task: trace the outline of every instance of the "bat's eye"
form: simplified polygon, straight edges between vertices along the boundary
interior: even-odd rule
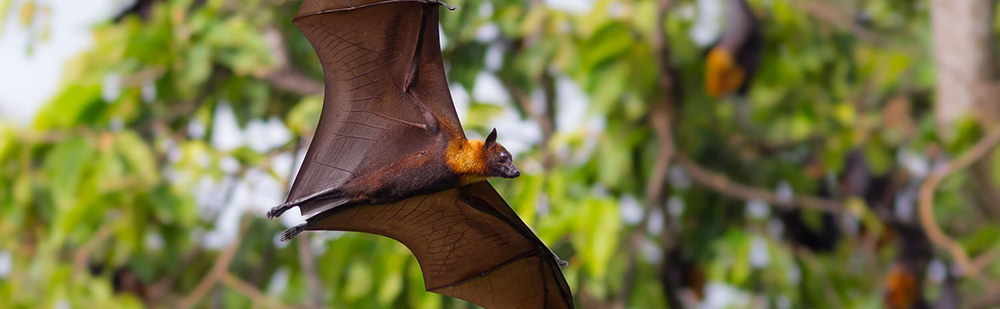
[[[501,152],[499,155],[499,156],[501,160],[505,160],[509,159],[509,155],[505,152]]]

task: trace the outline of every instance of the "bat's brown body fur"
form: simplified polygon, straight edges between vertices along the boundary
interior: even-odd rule
[[[408,197],[441,191],[494,177],[513,178],[519,176],[519,172],[514,166],[506,149],[495,141],[495,129],[487,141],[458,138],[448,142],[446,147],[436,147],[432,150],[409,155],[399,162],[370,175],[363,175],[352,181],[345,184],[340,195],[347,200],[347,204],[356,203],[377,204],[392,203]],[[504,169],[511,169],[512,172],[505,172]]]
[[[409,197],[436,192],[465,185],[492,177],[516,178],[521,174],[513,163],[511,155],[503,146],[496,142],[496,129],[484,140],[470,140],[463,137],[454,137],[451,141],[435,143],[425,150],[405,156],[402,160],[366,175],[359,175],[339,187],[333,187],[322,194],[311,198],[338,207],[342,205],[393,203]],[[272,209],[267,216],[271,218],[279,216],[285,211],[293,207],[295,203],[286,203]]]

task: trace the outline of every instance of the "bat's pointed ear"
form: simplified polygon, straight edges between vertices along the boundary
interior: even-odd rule
[[[497,132],[495,128],[494,128],[490,134],[487,137],[484,143],[484,148],[488,148],[493,145],[496,141],[497,136]]]

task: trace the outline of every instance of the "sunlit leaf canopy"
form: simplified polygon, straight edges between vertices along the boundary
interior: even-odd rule
[[[570,265],[563,270],[580,307],[662,308],[677,301],[721,306],[838,308],[883,305],[892,268],[918,251],[923,299],[938,299],[953,258],[940,250],[911,248],[927,239],[911,239],[917,187],[942,153],[961,153],[977,140],[982,132],[972,120],[956,123],[954,137],[939,138],[932,112],[935,75],[927,4],[901,0],[839,1],[749,0],[766,37],[762,62],[745,99],[751,108],[749,129],[737,125],[734,98],[713,99],[704,94],[704,54],[712,40],[708,1],[672,1],[662,21],[657,18],[658,1],[452,1],[457,11],[441,11],[444,57],[463,124],[471,136],[482,136],[495,126],[524,174],[518,179],[491,181],[536,234]],[[461,301],[425,292],[417,263],[406,248],[391,240],[361,233],[309,232],[286,244],[275,237],[296,220],[265,220],[264,212],[281,201],[315,126],[321,106],[321,71],[312,48],[290,22],[299,2],[276,0],[150,1],[150,10],[93,26],[93,46],[66,65],[61,86],[26,128],[0,122],[0,235],[0,303],[21,307],[56,306],[119,308],[170,304],[236,307],[326,306],[340,308],[469,307]],[[664,189],[649,185],[662,144],[650,123],[657,105],[667,104],[675,97],[671,124],[677,152],[703,168],[727,176],[716,181],[745,184],[784,199],[811,195],[835,201],[839,210],[832,213],[728,195],[700,182],[678,164],[670,165]],[[935,200],[936,219],[972,254],[997,249],[1000,232],[995,213],[974,200],[971,176],[960,173],[943,181]],[[28,26],[44,22],[46,2],[0,0],[0,15]],[[665,89],[656,38],[660,26],[677,88]],[[989,289],[988,280],[963,280],[957,288],[971,298]],[[983,268],[982,277],[998,279],[1000,270],[996,263]],[[803,235],[817,235],[825,245],[811,246]],[[42,30],[31,45],[46,44]],[[989,174],[1000,182],[1000,169]]]

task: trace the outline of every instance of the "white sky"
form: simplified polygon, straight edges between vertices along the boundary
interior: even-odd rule
[[[34,52],[30,55],[26,52],[29,44],[29,29],[21,25],[17,7],[13,8],[4,25],[4,31],[0,36],[0,121],[24,125],[28,124],[39,107],[52,96],[59,86],[65,62],[92,44],[90,29],[95,23],[105,20],[120,7],[121,0],[91,0],[85,1],[51,0],[52,14],[48,21],[52,31],[50,39],[45,41],[37,41],[34,46]]]

